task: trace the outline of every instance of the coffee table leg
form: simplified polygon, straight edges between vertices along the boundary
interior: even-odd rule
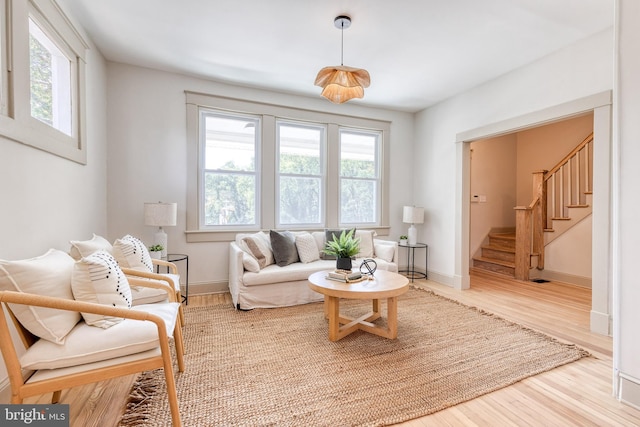
[[[388,338],[393,339],[397,339],[397,330],[398,326],[397,317],[397,297],[390,297],[387,301],[387,309],[388,313],[387,314],[388,334]]]
[[[339,298],[329,296],[325,296],[325,306],[328,311],[329,329],[329,341],[336,341],[340,339],[339,334],[340,323],[339,320]]]

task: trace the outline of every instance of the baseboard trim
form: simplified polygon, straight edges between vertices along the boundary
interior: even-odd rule
[[[228,281],[221,281],[219,282],[215,282],[195,283],[189,285],[189,295],[199,295],[229,292]]]
[[[610,315],[606,313],[599,312],[592,310],[590,312],[590,328],[591,332],[592,332],[607,336],[612,336],[612,319]]]
[[[619,373],[619,387],[618,400],[623,403],[630,406],[634,407],[636,409],[640,410],[640,380],[631,376],[627,375],[623,373]]]
[[[563,282],[591,289],[592,287],[592,279],[589,277],[579,276],[545,269],[539,272],[539,278],[555,281]]]
[[[8,377],[4,378],[0,381],[0,403],[4,404],[8,404],[11,403],[11,391],[10,382]]]

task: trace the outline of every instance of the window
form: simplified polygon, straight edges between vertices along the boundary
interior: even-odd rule
[[[258,142],[256,131],[259,127],[260,121],[256,118],[222,114],[203,109],[201,120],[204,127],[202,134],[203,154],[204,163],[202,177],[203,181],[202,208],[203,227],[219,226],[224,227],[256,226],[256,212],[259,177],[256,163]]]
[[[235,238],[236,233],[270,229],[317,230],[347,226],[364,226],[377,231],[378,235],[387,235],[389,229],[388,184],[390,122],[295,108],[216,96],[186,91],[188,161],[195,166],[187,178],[187,242],[229,241]]]
[[[324,150],[325,128],[321,126],[306,125],[287,122],[277,121],[278,161],[278,224],[282,226],[293,225],[310,225],[321,226],[322,222],[324,163]]]
[[[12,12],[2,16],[2,53],[0,59],[3,65],[2,84],[0,91],[0,135],[7,138],[80,163],[86,163],[84,111],[85,101],[85,59],[88,45],[71,25],[68,19],[54,0],[32,0],[26,1],[0,0],[0,14]],[[11,78],[7,78],[7,70],[11,70]]]
[[[340,224],[377,224],[380,182],[379,184],[379,148],[380,132],[369,132],[350,129],[340,129]]]
[[[31,116],[68,135],[72,135],[71,73],[72,67],[72,62],[32,18],[29,18],[29,40]]]

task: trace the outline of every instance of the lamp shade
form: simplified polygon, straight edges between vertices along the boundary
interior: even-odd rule
[[[411,224],[420,224],[424,222],[424,208],[420,207],[408,206],[404,206],[403,211],[403,222]]]
[[[353,98],[363,98],[364,94],[364,88],[369,87],[370,83],[370,78],[369,74],[366,70],[343,66],[330,66],[320,70],[315,81],[315,85],[323,88],[322,96],[337,104],[343,103]]]
[[[177,203],[166,203],[159,202],[155,203],[144,203],[144,224],[150,226],[175,226],[177,223]]]

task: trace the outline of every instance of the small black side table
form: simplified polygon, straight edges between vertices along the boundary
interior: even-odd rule
[[[414,279],[428,279],[427,273],[428,259],[428,245],[423,243],[419,243],[411,244],[408,243],[404,244],[399,244],[398,247],[407,249],[407,270],[399,270],[399,273],[402,273],[412,281],[413,283]],[[415,249],[425,249],[425,272],[423,273],[415,270]]]
[[[182,296],[183,302],[188,305],[189,281],[188,277],[189,275],[189,258],[187,254],[167,254],[167,257],[163,259],[169,262],[175,263],[181,261],[186,261],[186,265],[185,288],[185,295]],[[157,266],[157,270],[159,270],[161,266]],[[169,267],[167,267],[167,274],[169,271]]]

